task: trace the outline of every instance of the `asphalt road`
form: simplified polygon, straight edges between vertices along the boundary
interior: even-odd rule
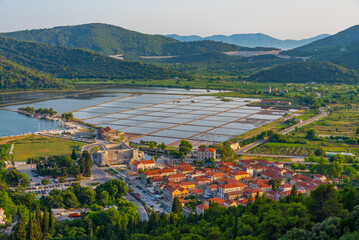
[[[148,221],[148,217],[147,213],[145,209],[140,202],[133,197],[129,194],[126,194],[125,199],[129,201],[134,203],[138,208],[138,210],[141,220],[145,220]]]
[[[301,127],[311,123],[318,120],[326,115],[326,112],[322,109],[324,108],[320,108],[320,110],[321,114],[316,116],[301,123],[295,125],[284,130],[279,133],[284,134],[286,134],[294,130],[295,130],[296,127]]]

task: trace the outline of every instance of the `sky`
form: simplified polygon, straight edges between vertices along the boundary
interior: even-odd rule
[[[30,29],[47,28],[58,26],[74,25],[97,22],[111,24],[132,30],[150,34],[171,34],[208,36],[218,34],[229,35],[243,33],[264,33],[280,39],[299,39],[312,37],[324,33],[333,34],[354,25],[359,24],[359,0],[0,0],[0,32],[7,32]]]

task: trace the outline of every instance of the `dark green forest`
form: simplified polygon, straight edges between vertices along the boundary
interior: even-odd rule
[[[23,42],[11,39],[0,37],[0,55],[4,56],[9,60],[30,68],[43,72],[51,74],[59,78],[71,79],[82,78],[90,79],[95,78],[104,79],[164,79],[176,76],[182,76],[177,72],[148,64],[144,64],[140,62],[135,62],[123,61],[115,59],[99,54],[90,51],[78,49],[73,49],[62,47],[52,46],[44,44],[31,42]]]
[[[359,80],[359,75],[356,71],[348,69],[332,63],[324,62],[317,62],[307,61],[309,62],[304,62],[288,63],[274,67],[270,69],[259,72],[251,76],[252,80],[260,82],[271,82],[294,83],[305,83],[309,82],[326,83],[336,83],[357,84]]]
[[[30,41],[39,42],[47,44],[66,47],[87,49],[96,52],[108,55],[125,54],[125,57],[144,56],[175,55],[180,55],[193,54],[203,52],[214,52],[233,51],[241,49],[247,50],[251,48],[242,48],[238,46],[221,42],[209,41],[181,42],[172,38],[158,35],[150,35],[128,30],[120,27],[105,24],[96,23],[74,26],[57,27],[49,29],[31,30],[0,34],[4,36],[17,39],[23,41]]]
[[[41,73],[15,63],[8,60],[4,57],[0,55],[0,89],[8,89],[17,88],[24,89],[37,88],[41,89],[54,88],[62,88],[67,86],[63,83],[51,76],[50,75]]]
[[[336,34],[325,38],[295,49],[287,51],[288,54],[292,53],[296,55],[299,54],[305,54],[309,55],[318,54],[322,52],[323,51],[328,51],[339,50],[343,47],[345,47],[357,42],[359,42],[359,25],[356,25],[349,28],[339,32]]]
[[[108,55],[121,54],[125,53],[131,55],[143,56],[152,55],[161,55],[163,46],[168,43],[180,43],[176,40],[162,36],[144,34],[111,25],[97,23],[89,24],[74,26],[57,27],[49,29],[29,30],[10,33],[4,33],[0,35],[13,38],[23,41],[28,41],[41,42],[47,44],[73,48],[79,48],[91,50],[100,53]]]

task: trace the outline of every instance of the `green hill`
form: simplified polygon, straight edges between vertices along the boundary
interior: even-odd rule
[[[181,76],[180,73],[170,70],[164,68],[138,62],[132,62],[119,60],[89,51],[80,49],[73,49],[32,42],[24,42],[2,37],[0,37],[0,55],[4,56],[9,60],[38,71],[49,73],[59,78],[74,79],[74,78],[91,79],[165,79],[176,76]]]
[[[286,52],[286,54],[298,56],[317,56],[328,53],[333,54],[338,54],[343,51],[345,51],[347,47],[358,42],[359,42],[359,25],[356,25],[349,28],[339,32],[336,34],[325,38],[320,40],[315,41],[311,43],[295,49]]]
[[[145,34],[106,24],[95,23],[75,26],[69,26],[57,27],[49,29],[31,30],[21,31],[9,33],[1,33],[2,36],[13,38],[23,41],[30,41],[39,42],[52,45],[86,49],[107,55],[125,54],[125,57],[132,58],[136,56],[149,56],[172,55],[183,55],[204,52],[209,52],[234,51],[242,48],[235,45],[219,42],[212,41],[182,42],[165,36]]]
[[[356,71],[347,69],[341,66],[326,62],[314,62],[310,61],[308,62],[304,62],[288,63],[274,67],[270,69],[261,71],[251,76],[252,80],[260,82],[270,82],[293,83],[305,83],[309,82],[326,83],[340,83],[355,84],[359,83],[359,75]]]
[[[7,89],[20,88],[20,89],[53,88],[65,87],[66,85],[60,82],[55,78],[45,74],[34,71],[26,67],[21,66],[15,63],[8,60],[4,57],[0,55],[0,89]]]
[[[357,71],[359,71],[359,42],[356,43],[351,45],[347,47],[346,46],[346,51],[341,52],[332,56],[328,56],[327,59],[332,62],[339,65],[343,66],[347,68],[353,69]]]
[[[161,55],[163,46],[168,43],[173,43],[180,42],[174,39],[162,36],[144,34],[111,25],[96,23],[92,24],[88,24],[75,26],[65,26],[48,29],[30,30],[0,34],[3,36],[14,38],[23,41],[31,41],[40,42],[52,45],[76,48],[88,49],[96,52],[108,55],[121,54],[140,55]]]

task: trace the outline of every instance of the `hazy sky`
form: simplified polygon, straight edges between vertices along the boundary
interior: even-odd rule
[[[323,33],[333,34],[339,31],[359,23],[359,0],[0,0],[0,32],[4,32],[28,29],[40,28],[98,22],[116,25],[132,30],[153,34],[172,34],[189,35],[194,34],[204,36],[217,34],[254,33],[260,32],[282,39],[295,39],[306,38]]]

